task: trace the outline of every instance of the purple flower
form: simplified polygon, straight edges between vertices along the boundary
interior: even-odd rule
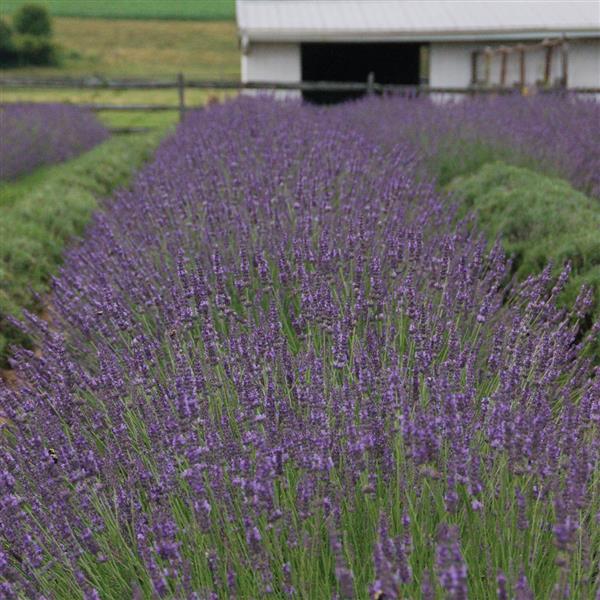
[[[2,107],[0,122],[0,179],[11,179],[31,171],[40,165],[51,164],[64,161],[94,147],[108,137],[108,132],[93,114],[78,107],[65,104],[9,104]]]
[[[492,100],[440,107],[423,99],[377,98],[326,109],[241,96],[238,100],[189,114],[127,190],[121,190],[95,216],[83,241],[69,250],[52,290],[52,324],[27,314],[23,323],[40,351],[15,350],[14,362],[22,387],[0,386],[0,442],[0,484],[0,561],[1,595],[21,597],[100,595],[109,578],[114,596],[205,597],[319,596],[434,597],[466,598],[468,577],[480,577],[482,560],[488,577],[475,588],[524,599],[532,597],[528,582],[505,557],[522,555],[524,573],[543,563],[557,581],[567,564],[584,574],[589,556],[575,544],[595,515],[593,486],[600,455],[600,376],[588,353],[598,327],[582,337],[576,317],[590,302],[584,293],[571,315],[555,307],[554,297],[566,276],[554,283],[550,270],[504,288],[510,268],[498,245],[488,246],[471,218],[457,223],[455,206],[427,177],[425,165],[450,135],[472,142],[484,134],[499,144],[533,145],[532,152],[586,187],[594,183],[589,174],[596,107],[549,98]],[[536,128],[559,117],[566,127],[560,140],[544,129],[535,143]],[[514,543],[510,552],[477,552],[483,539]],[[546,560],[555,551],[541,532],[552,532],[563,565]],[[591,594],[593,582],[573,582],[578,592]],[[572,141],[577,131],[586,157]]]

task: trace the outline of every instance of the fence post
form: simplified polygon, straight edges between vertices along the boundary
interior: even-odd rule
[[[367,94],[370,95],[374,94],[375,75],[372,71],[368,73],[367,82]]]
[[[560,46],[561,52],[561,72],[562,70],[561,83],[563,88],[567,90],[568,84],[568,46],[566,42],[566,39],[563,34],[562,41]]]
[[[179,122],[183,121],[185,110],[185,99],[184,92],[185,94],[184,78],[183,74],[179,73],[177,77],[178,92],[179,100]]]

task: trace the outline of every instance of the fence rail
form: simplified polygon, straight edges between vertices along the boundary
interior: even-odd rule
[[[287,90],[310,91],[373,91],[378,92],[417,91],[421,93],[445,93],[462,94],[485,93],[514,93],[520,87],[475,85],[467,87],[434,87],[426,85],[413,85],[383,84],[370,79],[359,82],[316,81],[288,82],[261,81],[245,82],[234,80],[202,80],[186,79],[182,76],[172,80],[130,79],[106,79],[94,76],[79,78],[55,78],[0,77],[0,87],[62,88],[79,89],[105,89],[122,90],[145,89],[178,89],[182,87],[188,89],[241,90]],[[582,87],[569,90],[578,93],[593,94],[600,93],[600,87]],[[537,91],[556,91],[564,88],[541,88]]]
[[[245,82],[230,80],[201,80],[187,79],[181,74],[172,80],[132,79],[108,79],[97,76],[77,78],[64,77],[42,78],[16,77],[0,77],[0,88],[75,89],[116,90],[172,89],[178,91],[178,104],[148,104],[77,103],[77,105],[95,111],[177,111],[182,119],[186,110],[196,107],[185,104],[185,89],[224,90],[241,91],[245,90],[270,91],[335,92],[394,93],[419,96],[424,95],[456,95],[509,94],[518,93],[523,88],[519,86],[513,87],[482,85],[471,85],[467,87],[435,87],[427,85],[410,85],[384,84],[376,82],[371,72],[365,82],[342,82],[324,81],[282,82],[264,81]],[[537,93],[562,92],[600,95],[600,88],[595,87],[566,89],[553,87],[536,89]],[[0,107],[7,104],[0,102]]]

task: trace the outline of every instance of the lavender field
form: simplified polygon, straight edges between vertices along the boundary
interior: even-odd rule
[[[367,108],[368,102],[359,107],[349,105],[337,113],[343,118],[350,118],[365,134],[390,149],[401,140],[411,141],[419,149],[424,165],[445,182],[453,176],[486,160],[502,159],[530,166],[566,178],[576,187],[600,200],[600,106],[598,102],[577,100],[568,96],[547,94],[525,100],[518,95],[493,98],[478,97],[465,102],[453,102],[441,105],[430,102],[427,98],[391,98],[384,101],[373,99],[371,109]]]
[[[78,155],[105,140],[109,135],[107,130],[92,114],[75,106],[63,104],[10,104],[0,108],[0,180],[9,180],[28,173],[42,165],[58,163]]]
[[[261,99],[244,98],[189,115],[128,190],[120,191],[93,220],[82,244],[72,247],[54,287],[50,323],[29,315],[23,326],[36,341],[40,352],[16,351],[13,362],[23,385],[0,387],[0,596],[7,598],[345,598],[501,599],[596,598],[600,581],[600,372],[589,349],[600,330],[600,323],[583,327],[595,299],[586,287],[569,310],[557,307],[556,299],[568,279],[569,266],[556,278],[550,268],[517,283],[500,244],[487,241],[471,218],[459,219],[457,202],[438,191],[431,165],[450,136],[510,149],[560,173],[591,195],[598,193],[597,107],[549,100],[535,121],[523,99],[507,99],[515,105],[432,108],[428,103],[372,99],[327,109]],[[563,130],[549,127],[560,116]]]

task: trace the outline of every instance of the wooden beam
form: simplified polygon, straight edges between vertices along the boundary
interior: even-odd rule
[[[525,52],[523,45],[519,45],[518,50],[519,54],[520,86],[522,92],[525,88],[526,80]]]
[[[178,90],[179,108],[179,121],[182,122],[184,118],[185,112],[185,85],[183,73],[179,73],[177,77]]]
[[[568,86],[568,46],[566,42],[565,42],[560,45],[561,51],[562,78],[561,83],[562,87],[567,88]]]
[[[327,81],[293,82],[288,83],[268,81],[258,81],[244,83],[237,81],[184,80],[184,88],[193,88],[237,91],[246,89],[259,90],[337,91],[367,91],[368,87],[367,81],[359,82],[331,82]],[[490,88],[480,85],[474,84],[468,87],[434,87],[423,85],[382,84],[374,81],[372,85],[374,92],[408,92],[461,94],[510,92],[514,91],[514,87],[498,88]],[[125,105],[111,104],[99,104],[73,103],[95,110],[137,110],[142,111],[179,110],[180,104],[129,104]],[[47,87],[49,80],[45,79],[38,80],[30,78],[12,78],[0,77],[0,87],[18,87],[40,89]],[[122,86],[118,89],[138,89],[142,88],[151,89],[155,82],[149,81],[137,81],[132,84],[124,80],[105,82],[105,83]],[[61,86],[67,88],[96,88],[96,84],[81,84],[82,80],[77,81],[71,80],[68,85],[63,81]],[[600,86],[572,89],[576,93],[600,94]],[[167,83],[161,82],[158,87],[176,88],[176,82]],[[563,60],[563,76],[566,75],[567,61]],[[12,104],[0,101],[0,107]],[[567,58],[565,50],[562,57]]]
[[[115,128],[109,128],[109,131],[113,134],[124,134],[139,133],[151,131],[153,129],[150,127],[117,127]]]
[[[491,48],[487,47],[484,52],[485,58],[485,86],[489,86],[491,82],[491,63],[493,52]]]
[[[501,56],[500,82],[501,87],[504,87],[506,84],[506,80],[507,62],[508,52],[505,50],[503,50]]]
[[[477,63],[479,52],[474,50],[471,54],[471,85],[475,85],[478,83],[477,76]]]
[[[368,95],[372,95],[374,94],[375,86],[375,75],[373,71],[368,72],[367,81],[367,93]]]
[[[143,112],[147,111],[151,112],[168,111],[179,111],[179,105],[153,104],[124,104],[96,103],[78,103],[77,106],[94,111],[114,111],[118,112],[133,111],[138,111]]]
[[[553,46],[549,44],[546,48],[545,55],[544,81],[544,86],[548,86],[550,82],[552,61]]]

